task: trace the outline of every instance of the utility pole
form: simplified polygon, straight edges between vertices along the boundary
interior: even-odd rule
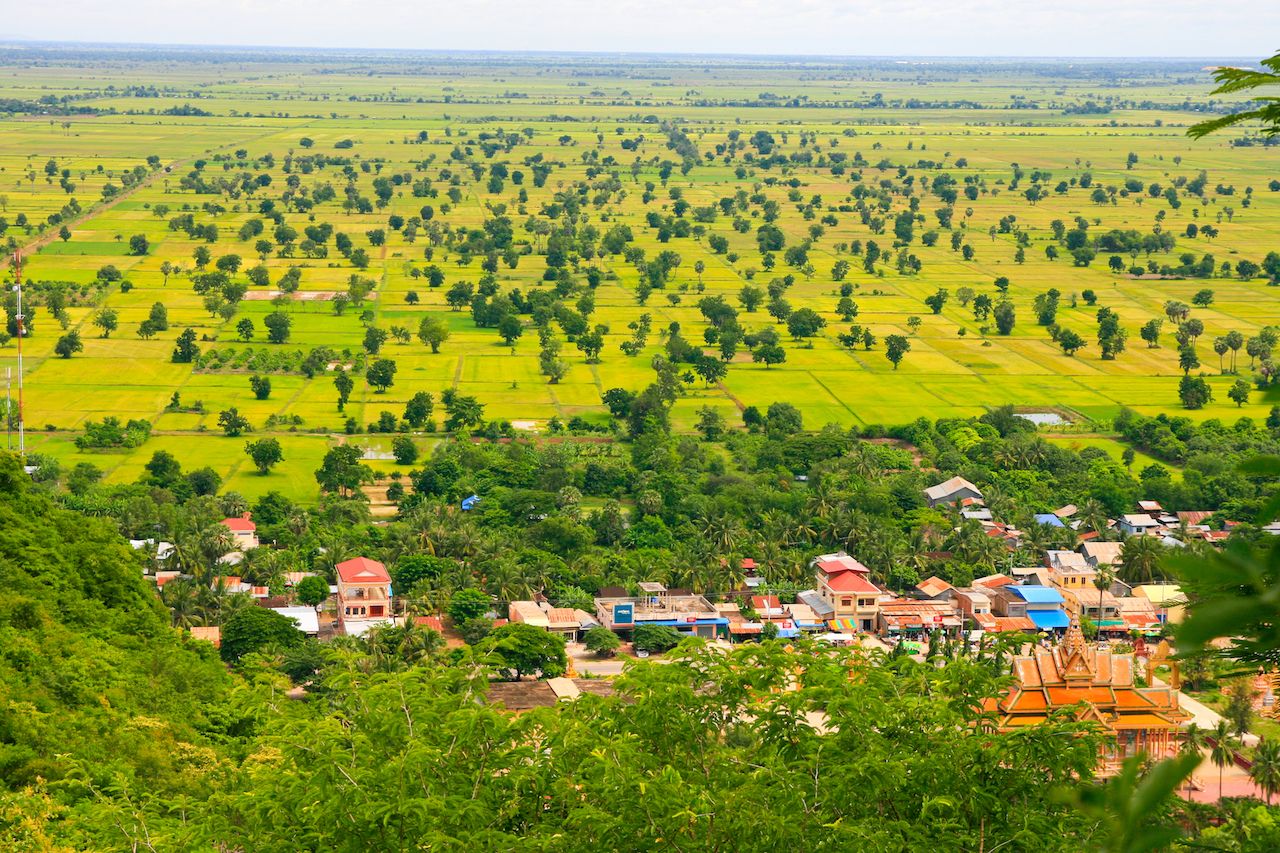
[[[12,426],[13,420],[11,408],[12,404],[11,395],[12,369],[7,367],[5,371],[6,397],[5,415],[6,437],[6,450],[12,451]]]
[[[23,397],[23,340],[25,333],[24,316],[22,306],[21,255],[16,251],[14,255],[16,307],[15,320],[17,344],[18,378],[18,394],[17,413],[18,435],[18,449],[19,455],[25,458],[25,431]]]

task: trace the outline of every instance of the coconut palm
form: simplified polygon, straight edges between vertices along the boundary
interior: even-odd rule
[[[161,597],[165,605],[169,608],[174,626],[181,628],[189,628],[200,622],[197,616],[197,598],[195,589],[190,581],[175,578],[171,580],[162,588]]]
[[[1193,722],[1184,729],[1180,749],[1181,754],[1201,754],[1207,743],[1206,732]],[[1188,773],[1187,782],[1187,799],[1190,799],[1192,779],[1192,775]]]
[[[1268,805],[1270,805],[1274,794],[1280,790],[1280,741],[1268,739],[1260,742],[1254,752],[1253,762],[1249,772],[1250,777],[1266,794]]]
[[[1126,582],[1131,584],[1151,582],[1160,576],[1159,565],[1165,548],[1156,538],[1149,536],[1131,536],[1124,541],[1121,552],[1121,576]]]
[[[1219,799],[1222,799],[1223,785],[1223,778],[1225,767],[1234,761],[1236,741],[1230,730],[1229,723],[1224,719],[1220,719],[1211,736],[1214,742],[1211,749],[1210,756],[1211,761],[1219,770]]]
[[[1093,581],[1094,586],[1098,591],[1098,624],[1101,628],[1101,621],[1103,617],[1103,595],[1110,587],[1114,581],[1114,572],[1110,567],[1102,566],[1098,566]]]
[[[1081,522],[1081,526],[1097,533],[1099,538],[1105,540],[1109,533],[1109,515],[1104,505],[1095,499],[1091,498],[1082,503],[1075,518]]]

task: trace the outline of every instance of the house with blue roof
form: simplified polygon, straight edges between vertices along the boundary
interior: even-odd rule
[[[1034,515],[1034,521],[1039,525],[1059,528],[1063,528],[1067,525],[1054,513],[1040,513]]]
[[[1000,616],[1029,618],[1039,631],[1065,631],[1071,622],[1065,608],[1065,599],[1060,591],[1052,587],[1037,585],[1022,585],[1010,584],[999,589],[993,601],[993,609]]]

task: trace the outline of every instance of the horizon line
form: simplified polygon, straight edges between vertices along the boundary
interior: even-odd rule
[[[897,61],[993,61],[1079,62],[1083,61],[1178,62],[1221,60],[1243,60],[1258,61],[1256,57],[1221,54],[1089,54],[1067,55],[1030,54],[876,54],[695,52],[655,50],[582,50],[558,49],[378,47],[319,45],[204,43],[125,41],[90,41],[47,39],[0,35],[0,49],[31,47],[105,48],[144,50],[181,49],[203,51],[299,51],[325,53],[410,54],[451,56],[455,55],[498,56],[667,58],[756,60]]]

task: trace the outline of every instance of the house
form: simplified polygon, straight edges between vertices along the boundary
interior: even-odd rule
[[[1164,513],[1163,507],[1158,501],[1148,500],[1140,500],[1136,503],[1141,512],[1157,517]]]
[[[818,596],[829,606],[831,615],[827,618],[833,631],[871,632],[875,630],[878,620],[877,602],[881,595],[881,590],[870,582],[868,569],[854,558],[843,552],[818,556],[811,565],[814,570]]]
[[[950,597],[954,591],[954,587],[947,582],[936,576],[932,576],[916,585],[916,588],[924,598],[935,599]]]
[[[383,563],[364,557],[359,557],[339,563],[336,567],[338,578],[337,590],[339,623],[346,634],[361,636],[374,626],[395,624],[392,615],[392,589],[390,577]]]
[[[601,624],[616,632],[630,632],[638,625],[654,625],[671,627],[683,634],[708,638],[714,638],[728,632],[729,620],[701,595],[668,591],[660,582],[639,583],[640,596],[629,596],[622,590],[602,590],[602,595],[595,598],[595,618]]]
[[[973,590],[953,589],[953,596],[960,614],[971,621],[981,622],[982,618],[991,616],[991,597],[981,590]]]
[[[757,595],[750,597],[750,606],[756,613],[761,621],[781,621],[789,618],[784,609],[778,596],[774,595]]]
[[[217,626],[194,626],[188,629],[192,638],[209,642],[216,648],[220,648],[221,642],[221,629]]]
[[[221,524],[230,531],[234,550],[241,552],[259,547],[259,542],[256,532],[256,525],[251,519],[250,513],[246,512],[238,517],[224,519]]]
[[[1122,619],[1119,600],[1107,590],[1092,588],[1062,589],[1066,610],[1070,615],[1078,617],[1082,615],[1091,619],[1099,630],[1110,631],[1123,631],[1127,630]]]
[[[1162,525],[1150,515],[1143,513],[1137,514],[1126,514],[1120,517],[1116,525],[1126,536],[1139,535],[1145,535],[1153,533]]]
[[[996,600],[996,611],[998,615],[1011,616],[1025,616],[1033,622],[1038,630],[1045,631],[1065,630],[1069,625],[1070,621],[1064,609],[1065,599],[1060,591],[1052,587],[1032,585],[1009,585],[1001,588]],[[999,609],[1000,605],[1005,610],[1002,614]]]
[[[1077,506],[1073,504],[1068,504],[1053,511],[1053,514],[1059,518],[1064,520],[1072,517],[1077,514],[1078,510]]]
[[[549,603],[525,600],[510,602],[508,612],[509,622],[521,622],[535,626],[562,637],[567,641],[577,641],[585,631],[598,624],[590,614],[573,608],[553,608]]]
[[[1016,657],[1013,664],[1014,683],[1003,696],[985,701],[985,709],[995,714],[1000,732],[1020,731],[1049,719],[1052,715],[1064,713],[1098,724],[1109,737],[1102,747],[1103,775],[1114,774],[1125,759],[1142,753],[1155,761],[1176,754],[1179,748],[1179,730],[1192,715],[1180,708],[1177,690],[1167,687],[1137,687],[1135,657],[1095,649],[1086,642],[1076,619],[1071,621],[1062,642],[1052,650],[1035,649],[1030,656]]]
[[[1128,596],[1117,599],[1120,610],[1120,615],[1126,631],[1136,630],[1146,633],[1158,632],[1161,624],[1154,605],[1150,599],[1142,596]]]
[[[826,626],[825,621],[809,605],[799,602],[783,605],[788,615],[798,630],[808,632],[825,630]]]
[[[1158,619],[1162,622],[1179,623],[1183,620],[1185,608],[1187,601],[1179,586],[1172,584],[1142,584],[1134,587],[1133,592],[1135,596],[1146,598],[1152,603]]]
[[[1053,513],[1038,513],[1033,516],[1035,523],[1044,526],[1058,528],[1063,528],[1066,526],[1061,518]]]
[[[469,511],[474,510],[480,501],[480,496],[473,494],[461,500],[461,509],[464,511]]]
[[[995,574],[975,579],[973,583],[973,588],[980,588],[984,591],[991,590],[995,590],[1008,585],[1017,583],[1014,578],[1004,574]]]
[[[1059,550],[1048,550],[1045,554],[1045,563],[1051,570],[1062,571],[1072,571],[1090,569],[1083,555],[1075,551]]]
[[[299,631],[309,636],[316,636],[320,633],[317,612],[313,607],[305,606],[284,606],[267,608],[294,621]]]
[[[941,505],[953,505],[969,499],[980,502],[984,499],[981,491],[974,485],[962,477],[957,476],[924,490],[924,494],[929,506],[934,507]]]
[[[1080,545],[1079,550],[1088,565],[1096,568],[1100,566],[1114,567],[1120,564],[1123,546],[1122,542],[1090,541]]]
[[[892,599],[879,602],[878,608],[879,624],[881,633],[900,635],[927,633],[936,629],[959,629],[962,623],[955,602],[947,600]]]
[[[130,547],[135,550],[145,551],[152,555],[157,562],[165,562],[174,552],[174,545],[166,541],[158,541],[152,537],[147,539],[129,540]]]

